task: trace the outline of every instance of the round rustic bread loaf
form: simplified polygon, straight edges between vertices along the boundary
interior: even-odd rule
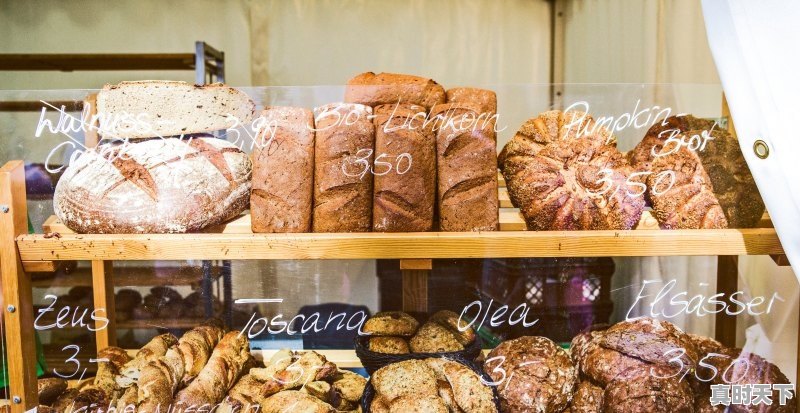
[[[650,128],[644,138],[629,154],[630,162],[635,171],[652,172],[647,178],[648,198],[653,205],[656,217],[664,228],[743,228],[756,226],[764,212],[765,208],[757,187],[744,158],[737,138],[725,131],[717,128],[713,121],[696,118],[690,115],[669,117]],[[661,190],[656,184],[657,174],[666,170],[674,170],[676,174],[675,184],[669,190],[662,177]],[[684,146],[678,149],[673,143],[666,144],[669,138],[680,139],[691,144],[691,148]],[[724,214],[724,223],[720,213]]]
[[[544,413],[559,412],[565,409],[570,400],[577,381],[577,373],[567,352],[545,337],[526,336],[503,342],[489,353],[484,369],[494,382],[499,382],[497,389],[500,395],[502,411],[515,412],[540,412]]]
[[[53,201],[56,216],[68,227],[80,233],[179,233],[197,231],[205,227],[223,222],[240,214],[248,206],[252,163],[246,154],[228,142],[213,138],[180,139],[176,138],[158,138],[135,143],[102,145],[88,150],[69,166],[57,184]]]
[[[612,145],[607,143],[603,133],[555,140],[541,148],[537,142],[520,144],[520,147],[527,145],[526,150],[518,151],[507,146],[503,162],[503,173],[512,203],[519,208],[525,218],[528,228],[532,230],[582,230],[631,229],[638,221],[645,205],[643,196],[631,196],[625,188],[630,169],[624,156]]]
[[[681,380],[681,375],[661,366],[643,368],[633,368],[628,370],[614,380],[606,387],[604,395],[604,412],[611,413],[659,413],[694,413],[694,398],[691,388],[686,380]]]
[[[721,352],[725,357],[714,358],[712,363],[717,369],[718,373],[714,377],[711,383],[718,384],[747,385],[758,384],[789,384],[790,382],[777,366],[758,355],[738,349],[725,349]],[[774,389],[771,393],[772,405],[761,404],[757,405],[731,405],[729,408],[731,412],[742,413],[771,413],[796,412],[795,398],[790,399],[784,407],[779,404],[779,391]]]
[[[585,377],[602,386],[606,386],[624,372],[632,368],[647,368],[652,364],[634,357],[629,356],[620,352],[600,346],[600,337],[584,345],[584,354],[580,361],[579,367],[581,374]]]
[[[571,402],[570,407],[570,413],[600,413],[603,409],[603,401],[604,389],[588,381],[581,381],[578,385]]]

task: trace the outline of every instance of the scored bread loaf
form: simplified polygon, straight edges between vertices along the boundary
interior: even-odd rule
[[[376,106],[386,104],[414,104],[423,106],[428,110],[435,105],[445,102],[445,92],[442,86],[431,79],[411,75],[388,73],[379,73],[367,72],[358,75],[348,81],[345,93],[345,102],[363,104],[369,106]]]
[[[56,216],[68,227],[80,233],[178,233],[196,231],[208,226],[217,224],[239,215],[248,206],[252,163],[246,154],[230,143],[216,138],[197,138],[187,139],[169,138],[143,141],[135,143],[101,145],[86,151],[68,167],[56,186],[53,201]]]
[[[119,139],[131,139],[176,136],[207,132],[225,129],[235,126],[234,117],[241,124],[251,121],[255,116],[255,104],[245,93],[220,83],[200,86],[180,81],[134,81],[120,83],[116,85],[106,85],[98,92],[96,101],[100,133],[104,138]]]
[[[215,348],[208,362],[195,379],[185,388],[179,391],[175,397],[175,406],[182,410],[208,408],[221,401],[225,395],[239,377],[245,365],[250,360],[249,343],[246,335],[238,331],[231,331],[224,335]]]
[[[306,108],[277,107],[267,107],[262,114],[268,125],[257,138],[253,154],[253,176],[250,206],[252,231],[257,233],[270,232],[310,232],[313,188],[314,158],[314,114]]]
[[[315,109],[315,123],[316,133],[315,146],[313,228],[313,232],[368,232],[372,227],[372,210],[373,178],[368,169],[372,166],[375,131],[371,118],[372,111],[370,107],[358,104],[332,103]]]
[[[495,121],[496,99],[494,92],[487,90],[462,88],[449,91],[448,95],[454,101],[434,107],[431,112],[431,117],[435,121],[429,124],[436,130],[438,185],[439,225],[441,231],[492,231],[498,229],[499,215]]]
[[[116,379],[125,365],[132,359],[125,350],[118,347],[108,347],[98,352],[98,364],[97,371],[92,386],[104,392],[108,400],[113,402],[121,396],[123,391],[122,387],[116,382]]]
[[[432,230],[435,200],[436,165],[435,144],[432,132],[422,127],[426,114],[425,107],[400,103],[399,105],[382,105],[375,107],[375,165],[373,216],[373,230],[381,232],[423,232]]]

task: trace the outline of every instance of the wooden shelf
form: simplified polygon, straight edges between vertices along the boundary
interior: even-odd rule
[[[203,276],[201,267],[174,267],[164,268],[142,267],[115,267],[113,276],[115,287],[163,286],[200,284]],[[32,287],[39,288],[84,286],[92,286],[92,276],[90,268],[79,268],[68,274],[59,273],[52,277],[38,277],[30,279]],[[221,276],[221,268],[213,265],[211,269],[212,280],[215,280]]]
[[[653,230],[653,217],[646,213],[640,222],[640,229],[627,231],[522,231],[524,223],[516,210],[504,209],[500,215],[502,231],[493,232],[457,233],[433,232],[429,233],[285,234],[254,234],[250,232],[250,216],[243,215],[226,224],[195,234],[74,234],[57,221],[51,222],[51,229],[61,236],[45,238],[43,234],[20,235],[17,240],[21,258],[25,261],[71,260],[173,260],[196,259],[373,259],[442,258],[638,256],[745,255],[761,255],[784,254],[774,228],[707,230]]]
[[[195,70],[195,53],[139,53],[137,54],[0,54],[0,70],[7,71],[86,71],[91,70],[98,71],[121,70]]]

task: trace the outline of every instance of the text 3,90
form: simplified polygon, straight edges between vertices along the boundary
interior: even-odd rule
[[[395,170],[398,175],[402,175],[406,173],[410,170],[412,163],[412,156],[408,153],[402,153],[396,156],[394,163],[386,161],[386,159],[391,159],[388,155],[384,153],[377,155],[372,163],[370,161],[374,150],[366,148],[367,149],[361,149],[354,155],[349,156],[345,158],[341,168],[343,173],[349,177],[359,177],[360,180],[368,173],[378,176],[383,176]],[[355,169],[356,173],[352,173]]]

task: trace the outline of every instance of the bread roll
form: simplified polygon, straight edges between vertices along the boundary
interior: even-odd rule
[[[253,188],[250,202],[252,231],[258,233],[307,232],[311,231],[312,204],[314,169],[314,117],[311,111],[303,108],[285,107],[269,107],[261,113],[269,126],[257,137],[253,155]]]
[[[313,232],[369,232],[372,227],[372,207],[373,177],[367,168],[372,168],[375,130],[370,117],[373,111],[370,107],[358,104],[333,103],[315,109],[316,122],[313,225]]]
[[[427,113],[424,107],[415,105],[402,104],[400,105],[383,105],[375,107],[375,163],[373,221],[373,230],[377,232],[423,232],[432,230],[435,200],[436,167],[435,142],[432,132],[422,126]]]

